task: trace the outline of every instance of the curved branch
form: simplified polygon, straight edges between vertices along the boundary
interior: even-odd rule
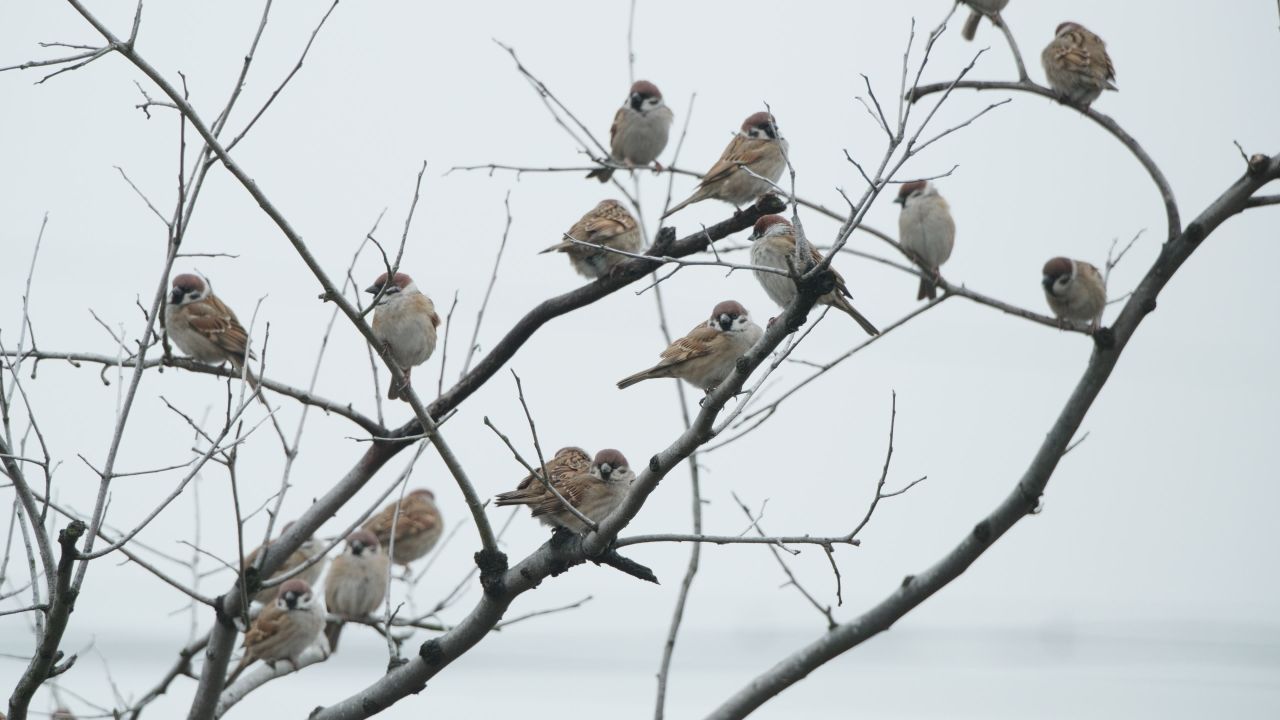
[[[1086,414],[1101,391],[1125,347],[1147,314],[1155,310],[1157,298],[1168,281],[1208,235],[1226,220],[1248,208],[1251,197],[1260,187],[1280,176],[1280,155],[1238,180],[1169,243],[1146,274],[1109,331],[1095,335],[1095,347],[1085,371],[1028,468],[1003,501],[971,530],[949,553],[921,573],[908,577],[881,602],[851,621],[844,623],[797,651],[751,681],[707,716],[707,720],[734,720],[742,718],[825,663],[883,631],[960,575],[1018,521],[1035,511],[1043,491]]]
[[[1105,129],[1126,147],[1137,159],[1147,172],[1158,189],[1165,207],[1168,230],[1167,236],[1170,241],[1182,232],[1179,212],[1172,188],[1162,171],[1137,141],[1130,135],[1112,118],[1089,107],[1081,107],[1063,102],[1062,97],[1051,89],[1029,81],[1010,82],[1006,81],[959,81],[919,86],[907,94],[907,99],[914,104],[927,95],[952,89],[995,90],[1018,91],[1042,96],[1072,107]]]

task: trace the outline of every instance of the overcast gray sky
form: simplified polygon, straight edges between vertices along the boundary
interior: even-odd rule
[[[1060,464],[1040,514],[1023,522],[958,580],[874,642],[767,704],[760,718],[841,717],[862,708],[882,717],[1026,716],[1028,703],[1045,702],[1045,714],[1197,717],[1229,707],[1234,717],[1271,717],[1280,707],[1280,584],[1276,569],[1277,299],[1268,286],[1280,261],[1280,210],[1265,207],[1227,222],[1167,287],[1082,427],[1090,437]],[[582,159],[492,38],[506,42],[602,138],[627,89],[627,2],[341,4],[297,77],[235,155],[335,276],[384,207],[382,239],[397,237],[420,163],[430,163],[403,265],[443,311],[458,293],[445,385],[456,379],[505,221],[502,198],[510,190],[514,224],[480,338],[483,353],[533,304],[581,284],[563,257],[535,255],[610,191],[577,175],[443,174],[463,164],[582,165]],[[794,396],[757,435],[703,458],[706,530],[737,534],[745,523],[729,492],[765,509],[764,527],[782,534],[846,532],[863,514],[883,461],[891,391],[899,394],[892,488],[925,474],[929,481],[881,506],[857,549],[839,549],[847,619],[945,552],[1013,486],[1083,369],[1091,342],[954,298]],[[175,200],[177,118],[166,109],[138,112],[140,73],[116,56],[35,86],[36,73],[0,73],[0,339],[11,346],[20,324],[22,284],[42,214],[50,214],[30,301],[42,349],[116,352],[90,311],[134,337],[142,330],[135,299],[152,297],[162,264],[165,230],[112,167],[120,165],[166,214]],[[769,103],[791,144],[799,195],[839,207],[838,186],[857,196],[862,182],[841,151],[870,162],[882,154],[882,134],[855,100],[868,74],[882,102],[893,102],[911,16],[919,20],[918,41],[951,7],[945,0],[884,3],[640,2],[635,25],[636,73],[659,84],[680,125],[698,94],[680,166],[709,168],[743,117]],[[933,148],[904,168],[909,177],[957,170],[939,183],[959,226],[949,279],[1043,313],[1039,270],[1045,259],[1063,253],[1102,264],[1113,240],[1147,231],[1111,278],[1113,295],[1132,287],[1158,253],[1165,222],[1159,196],[1136,161],[1088,119],[1039,97],[1019,96]],[[1277,152],[1278,10],[1272,1],[1013,2],[1006,14],[1037,82],[1039,52],[1061,20],[1078,20],[1107,40],[1121,88],[1095,103],[1136,136],[1168,176],[1188,221],[1243,171],[1233,139],[1250,152]],[[664,581],[653,587],[596,567],[578,568],[516,601],[513,614],[594,596],[582,609],[501,632],[385,717],[474,716],[515,708],[538,718],[610,710],[623,718],[649,715],[657,661],[688,548],[650,545],[632,551]],[[625,290],[545,327],[514,358],[545,445],[617,446],[638,465],[677,436],[681,424],[670,382],[619,392],[614,381],[651,363],[662,348],[652,297]],[[707,548],[674,667],[672,717],[696,716],[825,627],[760,546]],[[246,323],[257,301],[271,329],[271,378],[305,387],[330,308],[288,243],[225,170],[213,170],[183,250],[239,256],[182,260],[177,269],[202,271]],[[127,695],[145,692],[187,637],[182,599],[140,568],[94,562],[64,646],[95,645]],[[184,72],[194,104],[211,120],[226,99],[258,21],[258,3],[149,3],[137,47],[170,80]],[[96,370],[49,362],[25,385],[57,459],[56,497],[87,513],[98,481],[75,454],[102,464],[120,384],[104,387]],[[160,397],[196,416],[220,412],[224,387],[212,378],[171,371],[146,375],[118,464],[127,472],[186,460],[192,435]],[[486,415],[528,448],[520,407],[505,371],[464,404],[446,434],[484,496],[509,488],[523,473],[480,420]],[[248,699],[240,715],[333,702],[377,679],[385,662],[378,637],[350,631],[341,655]],[[290,68],[327,3],[277,3],[231,127],[240,128]],[[66,4],[13,0],[0,7],[0,66],[52,55],[37,42],[98,43],[98,37]],[[364,452],[349,421],[313,414],[284,514],[299,513]],[[762,321],[775,309],[750,275],[690,267],[664,285],[674,328],[692,327],[719,299],[739,299]],[[837,262],[864,313],[882,325],[914,308],[915,280],[890,269],[846,256]],[[371,412],[369,365],[357,333],[337,323],[317,391]],[[958,39],[958,21],[936,47],[924,80],[948,80],[985,45],[972,78],[1014,79],[1009,50],[988,25],[972,45]],[[199,484],[204,548],[231,558],[235,539],[227,476],[210,467]],[[687,472],[678,470],[657,489],[629,532],[685,531],[689,523]],[[275,492],[283,463],[277,441],[260,433],[241,452],[241,491],[251,507]],[[172,487],[178,473],[125,478],[114,484],[109,522],[129,527]],[[466,527],[414,593],[418,607],[432,605],[470,567],[476,534]],[[185,556],[194,514],[188,494],[141,534],[144,543]],[[823,362],[863,339],[851,322],[833,315],[816,329],[796,356]],[[435,489],[448,522],[462,522],[467,512],[442,463],[428,451],[412,481]],[[102,704],[112,701],[100,656],[90,652],[62,682]],[[834,583],[824,554],[808,549],[792,561],[800,579],[825,602],[834,602]],[[935,120],[945,128],[1008,94],[957,92]],[[547,536],[522,513],[505,537],[506,551],[522,558]],[[728,206],[707,201],[674,216],[681,234],[729,216]],[[30,652],[26,620],[0,617],[0,653]],[[187,706],[193,684],[180,678],[154,714],[171,718]],[[127,34],[132,3],[91,4],[117,33]],[[651,228],[666,193],[666,177],[641,179]],[[884,200],[870,211],[868,225],[893,231],[897,207]],[[802,210],[811,240],[826,242],[836,223]],[[563,669],[589,679],[579,695],[545,700],[566,686]],[[392,481],[388,468],[351,505],[355,513]],[[810,371],[787,364],[769,389],[781,392]],[[10,687],[24,663],[0,658],[0,686]],[[285,428],[296,425],[299,407],[280,400]],[[852,246],[880,253],[878,240],[856,233]],[[415,376],[434,385],[440,354]],[[366,257],[356,279],[372,280],[379,263]],[[201,586],[212,595],[230,584],[224,573]],[[388,407],[391,425],[410,418],[407,407]],[[474,592],[444,618],[456,621],[474,600]],[[334,533],[353,518],[345,512],[324,528]],[[1035,693],[1005,693],[1012,678]]]

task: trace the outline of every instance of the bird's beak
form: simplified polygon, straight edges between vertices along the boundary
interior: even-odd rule
[[[606,482],[609,478],[613,470],[612,466],[606,463],[600,466],[600,472],[603,478]]]
[[[291,609],[296,608],[298,599],[297,595],[293,593],[287,593],[285,596],[286,605]]]
[[[722,331],[729,331],[732,327],[734,318],[725,314],[719,315],[719,324]]]
[[[179,288],[174,288],[170,294],[169,303],[173,305],[179,305],[185,293]]]
[[[1042,284],[1046,291],[1050,290],[1054,283],[1054,278],[1050,276],[1044,275],[1042,280]]]
[[[630,104],[634,110],[639,111],[642,105],[644,97],[637,93],[633,93],[630,98]]]
[[[891,202],[901,205],[905,205],[905,196],[898,196]]]
[[[370,294],[375,295],[381,290],[381,286],[376,284],[365,289],[365,292]]]
[[[365,544],[359,541],[355,541],[351,543],[351,548],[353,552],[356,556],[360,556],[363,552],[365,548]]]

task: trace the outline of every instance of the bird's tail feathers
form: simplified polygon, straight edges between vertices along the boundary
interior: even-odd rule
[[[862,329],[870,335],[879,335],[880,331],[864,316],[854,308],[848,299],[842,296],[836,295],[836,300],[832,304],[833,306],[852,317],[860,326]]]
[[[657,368],[650,368],[631,375],[617,382],[618,389],[624,389],[644,380],[660,377],[662,376],[655,374]]]
[[[961,34],[963,38],[968,41],[972,41],[975,37],[977,29],[983,16],[981,12],[977,10],[972,10],[962,29]]]

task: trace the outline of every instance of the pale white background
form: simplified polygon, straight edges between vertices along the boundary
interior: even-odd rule
[[[1227,222],[1170,284],[1082,427],[1091,435],[1057,470],[1040,515],[1026,520],[961,578],[882,636],[768,703],[759,717],[1275,717],[1280,711],[1275,442],[1277,213],[1269,207]],[[445,310],[458,292],[447,381],[456,378],[504,222],[501,198],[510,190],[515,223],[480,339],[483,352],[532,305],[580,283],[562,258],[534,255],[609,191],[576,175],[442,174],[461,163],[582,164],[493,37],[508,43],[602,138],[627,87],[626,3],[465,3],[342,3],[300,74],[235,155],[335,275],[383,208],[382,239],[397,237],[421,161],[431,163],[403,265]],[[755,437],[704,458],[707,531],[736,534],[745,524],[729,493],[766,506],[765,526],[776,533],[842,533],[862,514],[882,462],[891,390],[899,392],[898,441],[890,485],[928,474],[928,482],[882,506],[857,549],[840,549],[847,619],[948,550],[1015,482],[1084,367],[1090,342],[954,299],[800,393]],[[0,74],[0,339],[15,342],[27,263],[42,214],[49,213],[30,312],[43,349],[115,352],[88,309],[134,336],[159,277],[165,230],[112,168],[119,164],[166,213],[173,204],[178,124],[171,111],[138,112],[140,73],[116,56],[38,86],[36,72]],[[911,16],[932,28],[950,3],[683,3],[642,0],[635,27],[638,75],[658,82],[681,124],[699,93],[681,166],[707,168],[743,117],[769,101],[791,143],[801,195],[838,206],[837,185],[857,195],[861,181],[840,150],[874,162],[882,150],[880,133],[856,102],[865,72],[891,104]],[[1115,293],[1130,288],[1157,254],[1165,223],[1159,197],[1136,162],[1088,120],[1038,97],[1021,96],[907,166],[911,176],[959,169],[941,183],[960,230],[948,277],[1031,309],[1043,309],[1038,268],[1056,253],[1102,262],[1112,239],[1148,231],[1113,277]],[[1250,151],[1276,152],[1278,16],[1274,2],[1015,2],[1007,13],[1037,80],[1039,50],[1062,19],[1080,20],[1108,40],[1121,89],[1096,103],[1143,142],[1168,175],[1188,221],[1243,170],[1233,139]],[[513,614],[594,596],[584,608],[499,633],[385,716],[650,715],[657,659],[688,548],[648,546],[631,551],[663,579],[659,588],[595,567],[578,568],[515,602]],[[619,393],[612,382],[652,361],[661,348],[651,296],[623,291],[542,329],[514,358],[547,445],[617,446],[639,465],[679,432],[673,387],[657,382]],[[696,717],[825,627],[759,546],[707,549],[674,665],[670,715]],[[184,250],[240,255],[180,263],[205,273],[246,322],[259,298],[272,335],[270,376],[305,386],[330,308],[286,241],[227,172],[212,171]],[[104,559],[92,566],[64,647],[85,652],[63,686],[109,706],[107,666],[126,697],[146,692],[187,637],[182,598],[138,568]],[[229,92],[260,15],[256,2],[148,4],[138,48],[169,79],[185,72],[194,104],[211,120]],[[119,386],[103,387],[96,370],[49,362],[26,385],[57,459],[56,497],[87,512],[98,481],[75,455],[103,462]],[[121,451],[120,470],[141,470],[186,460],[192,435],[159,396],[195,415],[220,412],[224,386],[209,376],[147,374]],[[376,636],[350,630],[341,655],[254,695],[238,714],[299,716],[376,681],[386,660]],[[481,421],[485,414],[528,447],[513,384],[505,370],[464,405],[446,433],[483,495],[507,489],[522,473]],[[239,128],[293,64],[326,3],[277,3],[231,127]],[[99,42],[90,28],[62,3],[11,0],[0,6],[0,65],[53,55],[39,41]],[[350,422],[313,414],[285,515],[298,514],[364,451]],[[674,326],[683,332],[720,299],[739,298],[762,320],[775,310],[750,276],[689,268],[666,284]],[[914,307],[914,280],[862,260],[839,261],[864,313],[883,325]],[[318,390],[372,413],[370,369],[356,332],[338,322]],[[1009,52],[988,25],[973,45],[958,40],[958,25],[937,45],[926,80],[948,79],[987,43],[974,78],[1013,79]],[[199,481],[204,548],[230,558],[234,539],[227,475],[211,467]],[[628,532],[680,531],[688,528],[688,475],[678,470],[656,492]],[[260,433],[242,451],[241,490],[253,507],[277,489],[282,462],[277,441]],[[123,479],[113,487],[110,523],[128,527],[177,481],[172,473]],[[465,527],[415,593],[418,606],[433,604],[468,568],[476,537]],[[140,536],[145,543],[185,556],[194,514],[188,494]],[[31,647],[26,619],[0,617],[0,686],[11,688]],[[798,355],[824,361],[862,339],[851,322],[828,318]],[[466,516],[459,494],[437,458],[428,452],[413,481],[435,488],[450,523]],[[822,553],[806,549],[793,566],[823,601],[834,601],[833,579]],[[960,93],[937,116],[941,129],[1005,95]],[[533,549],[547,533],[521,515],[504,540],[514,559]],[[703,202],[674,218],[683,233],[727,216],[728,206]],[[149,714],[180,716],[194,684],[181,678]],[[125,35],[133,3],[100,1],[91,7]],[[646,206],[660,207],[667,179],[643,176]],[[404,456],[373,480],[351,511],[388,485]],[[868,222],[892,231],[897,207],[883,201]],[[822,242],[836,225],[806,212],[808,232]],[[808,373],[787,365],[773,390]],[[280,401],[286,428],[296,424],[298,406]],[[224,574],[200,586],[215,595],[230,583]],[[455,621],[475,599],[474,591],[444,618]],[[435,384],[439,355],[417,374]],[[362,283],[378,272],[372,258],[357,270]],[[879,251],[879,242],[860,233],[855,246]]]

